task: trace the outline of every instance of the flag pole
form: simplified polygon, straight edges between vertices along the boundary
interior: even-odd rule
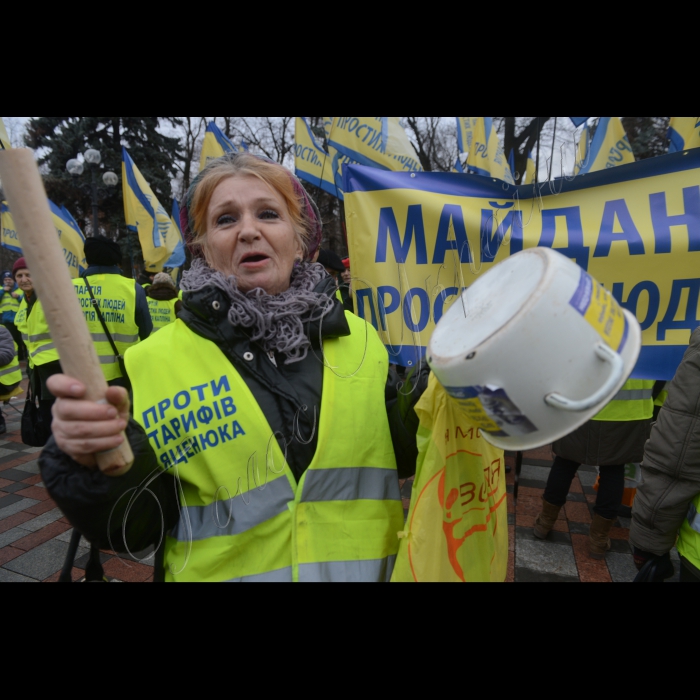
[[[541,132],[542,125],[541,122],[541,117],[538,117],[538,128],[537,151],[536,164],[535,183],[536,187],[539,183],[539,178],[540,156]]]
[[[555,152],[556,143],[557,129],[558,117],[555,117],[554,128],[553,142],[552,149],[552,153],[550,163],[549,176],[549,180],[552,181],[553,166],[554,150]]]

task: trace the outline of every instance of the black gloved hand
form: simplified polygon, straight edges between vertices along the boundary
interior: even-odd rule
[[[660,556],[634,548],[634,558],[635,564],[640,573],[644,572],[649,578],[645,578],[643,582],[655,582],[660,583],[665,581],[674,577],[675,573],[675,569],[670,557],[670,553]]]

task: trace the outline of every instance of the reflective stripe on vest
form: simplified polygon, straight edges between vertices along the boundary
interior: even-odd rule
[[[28,338],[26,342],[31,365],[36,366],[42,366],[50,363],[59,361],[60,357],[51,336],[49,328],[42,307],[41,303],[38,299],[32,309],[31,313],[26,321],[26,330]]]
[[[397,557],[392,556],[382,560],[366,561],[333,562],[303,565],[299,567],[299,582],[318,583],[346,582],[350,583],[377,582],[390,583]]]
[[[27,318],[28,308],[26,297],[23,297],[19,310],[15,319],[15,324],[22,337],[22,339],[26,346],[28,351],[30,350],[29,337],[28,322]],[[28,364],[30,368],[34,366],[33,360],[32,360],[30,355]]]
[[[114,274],[90,275],[88,280],[112,338],[120,355],[124,356],[127,350],[139,342],[139,331],[136,321],[136,281]],[[118,359],[98,317],[84,279],[75,279],[73,282],[106,380],[110,381],[123,377]]]
[[[700,569],[700,495],[691,504],[687,519],[684,523],[680,531],[677,546],[679,553],[686,559],[696,568]]]
[[[282,569],[264,574],[235,579],[226,582],[228,583],[293,583],[293,569],[289,566],[288,568]]]
[[[0,300],[0,314],[11,313],[17,314],[21,305],[22,298],[16,299],[12,296],[12,292],[5,292]]]
[[[205,507],[187,507],[182,509],[182,516],[173,537],[181,542],[200,541],[216,537],[227,537],[245,533],[283,513],[295,496],[287,479],[279,478],[264,487],[264,498],[258,498],[256,491],[225,501],[220,501]],[[310,472],[306,480],[301,503],[346,502],[362,500],[379,501],[400,501],[401,496],[395,470],[385,469],[350,468],[346,469],[317,470]]]
[[[347,315],[352,336],[326,341],[323,396],[318,423],[318,447],[313,461],[298,484],[264,415],[244,381],[217,346],[191,332],[180,320],[128,351],[125,359],[134,390],[134,417],[145,429],[162,467],[177,475],[181,490],[181,519],[165,542],[165,573],[167,581],[389,581],[399,546],[398,533],[404,529],[403,509],[384,398],[389,356],[375,331],[355,316]],[[354,415],[348,421],[348,406]]]
[[[641,380],[629,380],[622,389],[604,409],[593,419],[594,421],[625,422],[648,420],[653,417],[654,409],[653,391],[655,386],[655,381]]]

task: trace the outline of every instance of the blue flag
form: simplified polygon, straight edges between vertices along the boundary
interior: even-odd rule
[[[578,127],[582,125],[587,122],[587,120],[591,117],[570,117],[571,120],[576,127]]]

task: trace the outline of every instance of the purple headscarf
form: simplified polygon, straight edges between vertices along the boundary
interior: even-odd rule
[[[208,164],[191,184],[180,210],[180,224],[186,243],[194,258],[203,258],[202,248],[193,244],[197,234],[191,229],[189,212],[197,188],[202,179],[213,166],[225,159],[234,163],[240,157],[253,157],[257,159],[274,165],[283,169],[290,179],[296,194],[303,203],[302,209],[305,216],[311,225],[310,238],[308,242],[308,254],[306,259],[311,261],[320,247],[322,240],[322,222],[320,212],[316,204],[297,177],[291,172],[274,161],[267,158],[250,154],[229,153],[220,158],[215,160]]]

